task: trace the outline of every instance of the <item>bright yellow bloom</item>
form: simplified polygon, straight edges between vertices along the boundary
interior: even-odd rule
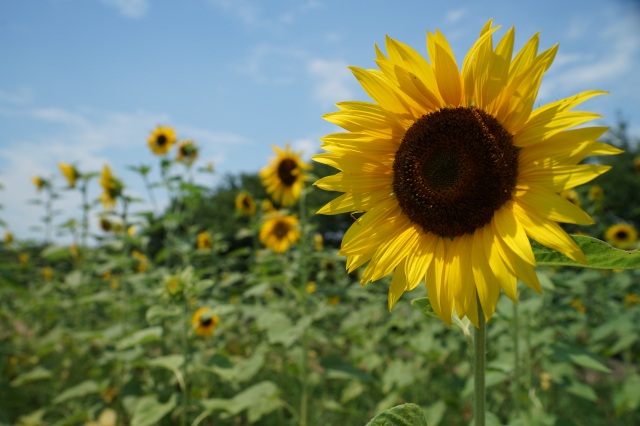
[[[118,197],[122,195],[124,187],[121,181],[113,175],[110,167],[105,164],[102,171],[99,183],[103,190],[102,194],[100,196],[100,200],[102,201],[104,209],[108,210],[113,209],[116,205]]]
[[[253,199],[249,193],[245,192],[240,192],[235,199],[235,208],[237,212],[243,215],[248,216],[253,216],[256,211],[256,205]]]
[[[296,243],[300,237],[300,231],[298,227],[298,220],[293,216],[277,216],[267,219],[264,223],[261,228],[259,235],[260,240],[263,245],[277,253],[284,253],[291,245]]]
[[[5,230],[4,238],[4,242],[8,244],[12,242],[13,240],[13,235],[11,231],[7,230]]]
[[[317,291],[317,287],[315,282],[311,281],[309,282],[308,282],[305,289],[308,294],[312,294],[316,292]]]
[[[498,29],[489,20],[464,59],[460,71],[448,42],[440,32],[427,34],[428,61],[409,46],[387,37],[386,54],[376,47],[378,70],[350,69],[374,102],[338,102],[339,111],[327,114],[324,118],[348,131],[322,137],[324,152],[313,158],[341,172],[315,182],[320,189],[345,193],[319,210],[322,215],[364,211],[343,237],[340,253],[347,256],[348,272],[368,263],[361,280],[363,284],[393,273],[388,300],[390,310],[403,294],[425,280],[429,300],[436,314],[449,325],[454,314],[478,325],[478,298],[487,321],[494,313],[501,289],[515,302],[518,278],[536,291],[542,291],[534,269],[536,264],[528,236],[585,264],[584,253],[556,222],[588,224],[594,221],[579,208],[557,194],[594,179],[610,167],[579,163],[588,155],[620,153],[619,149],[594,141],[606,131],[605,127],[577,127],[601,116],[595,113],[572,111],[576,105],[603,92],[589,91],[533,109],[541,80],[556,54],[557,46],[538,54],[539,34],[534,35],[513,58],[514,30],[509,29],[495,47],[491,35]]]
[[[624,223],[620,223],[610,226],[605,232],[605,239],[611,244],[619,248],[625,249],[632,247],[636,243],[638,236],[637,231],[633,225]]]
[[[592,185],[589,189],[589,199],[594,202],[599,201],[601,200],[604,194],[604,191],[602,187],[598,185]]]
[[[136,227],[134,225],[130,225],[127,229],[127,235],[130,237],[134,237],[137,231]]]
[[[324,247],[323,246],[323,238],[322,234],[318,233],[317,232],[314,236],[315,250],[318,251],[322,251]]]
[[[193,140],[184,140],[179,143],[177,151],[177,156],[176,160],[185,164],[188,166],[191,166],[198,156],[199,152],[199,148]]]
[[[273,158],[268,166],[262,169],[259,173],[263,184],[274,201],[285,207],[293,205],[300,196],[302,190],[307,177],[304,171],[312,167],[301,159],[301,153],[293,152],[287,143],[284,152],[276,146],[272,146],[277,155]]]
[[[202,337],[206,337],[211,335],[215,330],[219,322],[219,318],[217,315],[213,315],[211,309],[207,307],[204,307],[197,310],[194,314],[192,318],[192,325],[194,329],[195,334]]]
[[[210,250],[212,247],[212,239],[211,234],[207,231],[202,231],[204,232],[200,232],[197,236],[197,248],[201,250]]]
[[[58,166],[61,171],[63,175],[67,181],[70,188],[75,188],[76,182],[80,175],[76,167],[70,164],[62,163],[58,163]]]
[[[275,212],[276,210],[271,201],[267,199],[261,201],[261,209],[263,214],[269,214]]]
[[[172,146],[176,143],[177,139],[174,129],[170,127],[166,126],[159,126],[153,130],[148,138],[148,144],[153,153],[157,155],[164,155],[168,153]]]

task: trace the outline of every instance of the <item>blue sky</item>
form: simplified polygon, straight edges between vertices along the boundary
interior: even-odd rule
[[[147,135],[159,124],[174,126],[180,138],[193,138],[201,147],[201,165],[213,161],[217,171],[213,181],[209,175],[202,183],[214,184],[226,173],[257,172],[273,154],[270,146],[289,143],[309,156],[319,149],[318,137],[336,130],[320,116],[334,110],[333,102],[367,98],[346,66],[374,67],[374,42],[383,45],[386,34],[425,52],[425,32],[440,29],[449,40],[459,63],[489,17],[504,28],[516,27],[516,49],[540,30],[542,50],[559,43],[559,52],[541,87],[539,104],[591,89],[609,90],[612,94],[588,101],[584,107],[604,115],[601,124],[615,124],[617,110],[628,120],[633,134],[640,135],[640,11],[638,0],[495,1],[479,2],[344,0],[33,0],[0,0],[0,147],[1,217],[19,238],[41,238],[27,228],[37,223],[42,209],[26,202],[37,195],[30,179],[33,175],[56,176],[59,187],[64,184],[57,168],[57,162],[76,162],[82,171],[97,171],[108,162],[136,196],[146,197],[139,177],[127,169],[127,165],[151,164],[157,173],[157,162],[146,146]],[[55,206],[63,212],[57,223],[78,214],[79,198],[67,192]],[[95,180],[89,192],[97,198],[99,189]]]

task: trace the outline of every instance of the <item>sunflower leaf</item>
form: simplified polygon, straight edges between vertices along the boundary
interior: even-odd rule
[[[423,297],[421,298],[413,299],[410,304],[418,309],[426,315],[431,317],[438,318],[437,314],[436,314],[431,305],[427,297]]]
[[[420,406],[412,403],[408,403],[393,407],[375,416],[366,426],[427,426],[427,422]]]
[[[599,269],[640,269],[640,250],[628,251],[618,249],[600,240],[591,237],[581,236],[572,236],[575,241],[585,254],[588,263],[585,265],[579,263],[554,250],[544,246],[532,240],[531,245],[538,265],[568,266]]]

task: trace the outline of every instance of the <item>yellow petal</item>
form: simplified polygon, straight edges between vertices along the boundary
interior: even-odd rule
[[[555,193],[538,186],[532,186],[526,187],[518,185],[515,196],[515,200],[525,209],[530,211],[534,211],[539,215],[547,219],[559,222],[579,224],[591,224],[595,223],[591,217],[579,207]]]

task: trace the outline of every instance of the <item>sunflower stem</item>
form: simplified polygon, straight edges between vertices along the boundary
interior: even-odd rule
[[[520,368],[519,341],[519,331],[518,310],[518,306],[514,302],[512,310],[512,333],[514,352],[514,361],[513,384],[513,391],[514,409],[517,419],[520,415],[520,380],[521,372]]]
[[[485,384],[486,358],[486,323],[480,300],[477,301],[478,309],[478,327],[474,329],[474,353],[473,357],[474,387],[474,426],[485,426],[485,407],[486,403]]]

